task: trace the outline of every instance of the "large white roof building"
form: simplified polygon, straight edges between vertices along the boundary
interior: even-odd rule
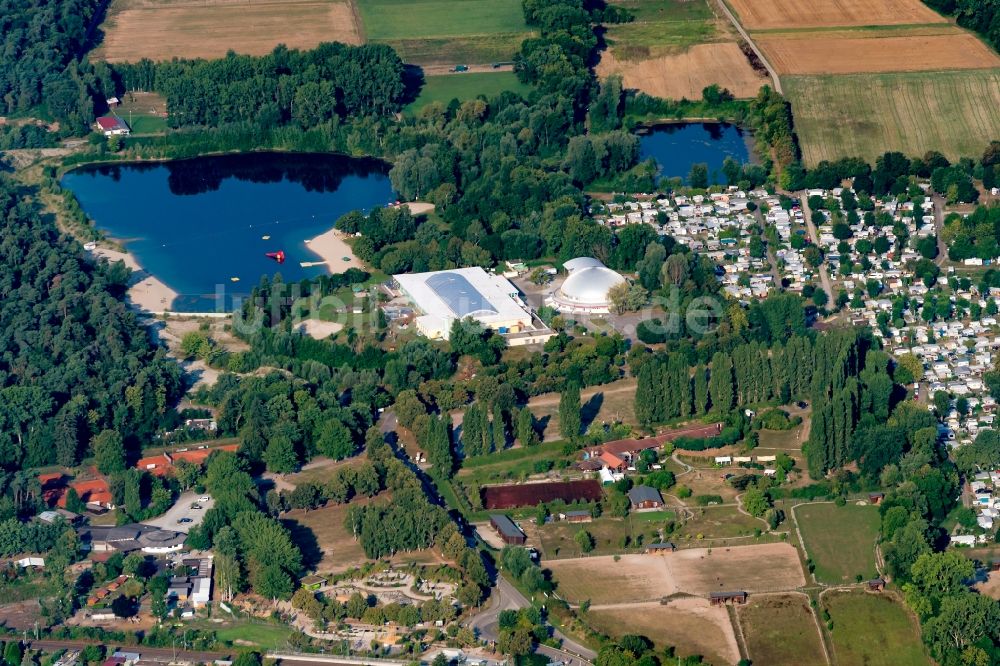
[[[547,301],[550,306],[563,313],[609,313],[611,304],[608,294],[609,290],[618,285],[626,282],[625,278],[596,259],[587,257],[582,257],[567,261],[563,264],[570,274],[563,283]]]
[[[531,312],[520,299],[517,288],[506,278],[488,273],[478,266],[451,270],[397,275],[392,276],[403,292],[423,314],[416,319],[417,329],[431,339],[448,339],[452,324],[455,320],[470,317],[501,334],[511,334],[533,329]]]

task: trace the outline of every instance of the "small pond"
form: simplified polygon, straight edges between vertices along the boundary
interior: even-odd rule
[[[661,178],[681,177],[686,181],[693,165],[701,163],[707,163],[710,183],[726,183],[722,168],[725,157],[731,157],[742,164],[751,162],[750,135],[737,126],[725,123],[677,123],[655,125],[642,129],[640,136],[640,160],[652,158],[659,164]]]

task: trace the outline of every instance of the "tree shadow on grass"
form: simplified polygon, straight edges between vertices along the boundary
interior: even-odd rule
[[[603,404],[604,400],[603,392],[597,392],[581,407],[581,427],[585,433],[596,418]]]
[[[280,521],[285,528],[289,530],[292,539],[302,552],[302,561],[304,569],[313,569],[318,565],[322,558],[323,554],[313,531],[308,527],[293,519],[284,519]]]

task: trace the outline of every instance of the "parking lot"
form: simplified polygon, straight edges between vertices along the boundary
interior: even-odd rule
[[[193,492],[184,492],[177,501],[165,514],[143,522],[145,524],[154,526],[167,530],[172,530],[186,533],[202,522],[205,512],[214,505],[214,500],[205,495],[199,495]],[[207,498],[204,502],[201,498]],[[197,506],[202,508],[191,508]]]

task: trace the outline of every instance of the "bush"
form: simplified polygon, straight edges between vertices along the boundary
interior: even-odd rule
[[[699,495],[695,497],[695,503],[699,506],[707,506],[713,504],[723,504],[723,498],[719,495],[707,494],[705,495]]]
[[[694,451],[702,451],[710,449],[719,448],[734,444],[741,438],[741,432],[739,428],[735,427],[725,427],[720,434],[709,438],[700,438],[678,437],[673,443],[675,449]]]

